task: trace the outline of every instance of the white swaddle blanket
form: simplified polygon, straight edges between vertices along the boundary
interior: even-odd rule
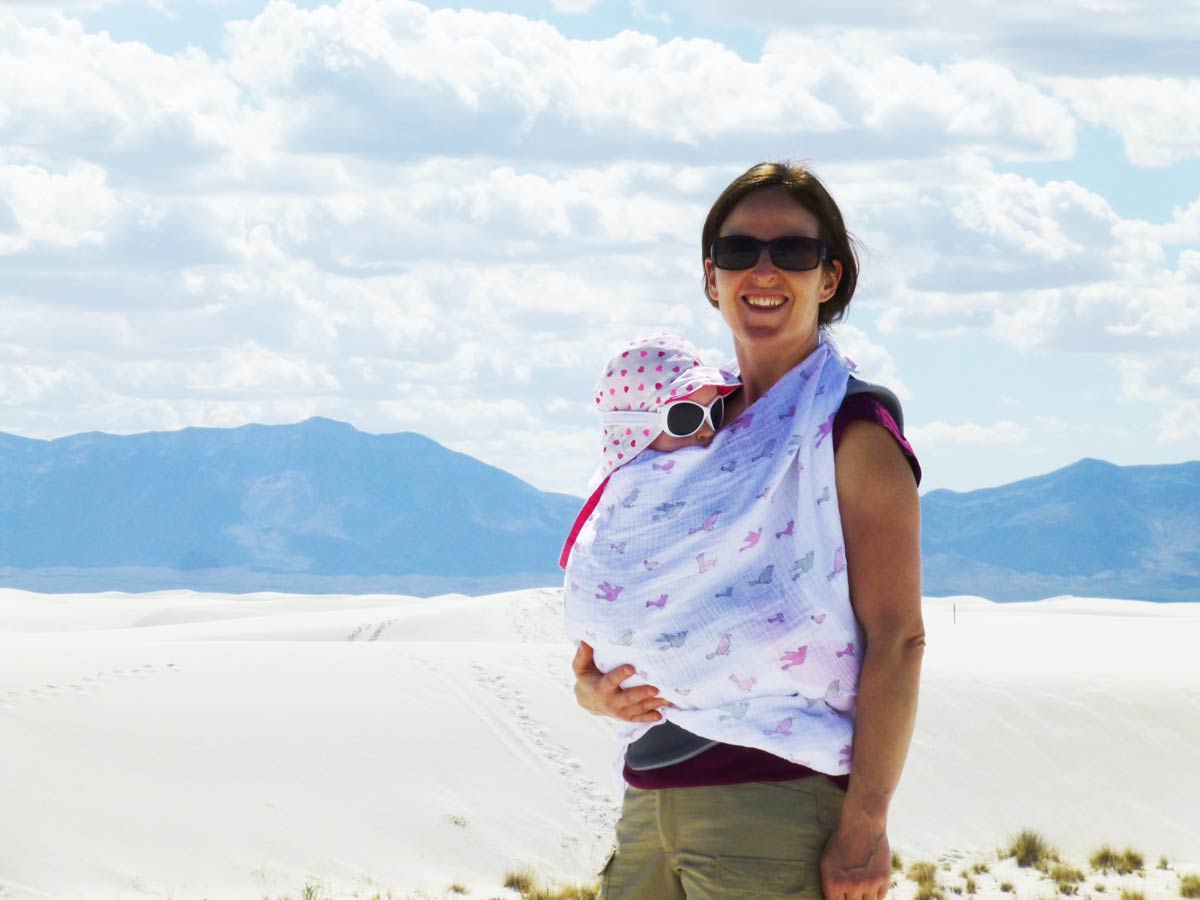
[[[646,451],[611,475],[599,504],[578,535],[565,570],[564,617],[569,637],[592,644],[601,671],[631,663],[638,671],[623,687],[652,683],[675,705],[661,709],[666,719],[703,738],[760,749],[828,774],[849,773],[862,635],[851,608],[834,474],[832,423],[846,390],[850,367],[824,335],[817,349],[718,434],[708,448],[692,447],[670,453]],[[657,723],[625,727],[617,763],[623,760],[625,747]]]

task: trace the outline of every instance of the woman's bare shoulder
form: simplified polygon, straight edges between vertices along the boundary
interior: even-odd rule
[[[916,496],[916,480],[908,459],[892,432],[877,422],[861,419],[847,423],[835,454],[835,468],[840,505],[844,505],[847,499],[859,498],[877,504],[888,496]]]

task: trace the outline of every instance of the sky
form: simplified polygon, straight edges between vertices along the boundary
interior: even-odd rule
[[[1089,456],[1131,466],[1200,459],[1200,5],[1190,0],[943,0],[809,4],[704,0],[481,0],[469,6],[405,0],[347,0],[334,4],[253,0],[0,0],[0,431],[46,439],[92,430],[114,433],[295,422],[319,414],[373,433],[417,431],[547,489],[580,495],[598,457],[599,425],[589,397],[603,363],[626,339],[662,328],[688,335],[714,364],[732,356],[727,330],[703,297],[699,232],[708,208],[729,180],[760,160],[806,161],[828,186],[863,249],[859,289],[835,337],[866,378],[889,386],[903,398],[908,434],[925,470],[922,489],[974,490],[1044,473]]]

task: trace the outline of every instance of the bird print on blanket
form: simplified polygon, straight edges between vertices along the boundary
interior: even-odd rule
[[[686,501],[676,501],[674,502],[664,502],[655,507],[655,511],[652,516],[652,521],[657,522],[674,519],[679,513],[685,505]]]
[[[729,679],[740,689],[744,691],[750,691],[757,682],[757,678],[752,675],[745,678],[738,678],[736,674],[730,674]]]
[[[754,580],[749,581],[749,586],[764,586],[772,583],[774,576],[774,564],[765,567]]]
[[[606,581],[597,586],[600,592],[595,595],[596,599],[602,599],[611,602],[615,602],[625,587],[619,585],[613,586]]]
[[[760,540],[763,529],[761,527],[755,531],[749,532],[743,540],[743,546],[739,548],[739,552],[744,552],[754,548]]]
[[[811,570],[813,566],[815,558],[815,550],[810,550],[804,557],[793,562],[792,569],[792,580],[794,581]]]
[[[779,668],[787,670],[793,667],[802,665],[805,663],[807,655],[807,644],[793,651],[786,651],[780,658],[785,664]]]
[[[838,547],[835,552],[835,558],[833,571],[827,576],[827,580],[831,581],[840,574],[846,571],[846,566],[844,548]]]
[[[776,444],[776,439],[770,438],[763,446],[758,454],[750,459],[751,462],[756,462],[761,460],[770,458],[774,452]]]
[[[724,656],[730,654],[731,636],[729,633],[725,633],[718,643],[714,652],[706,655],[706,659],[710,660],[717,656]]]
[[[718,718],[721,720],[740,720],[745,716],[750,704],[746,701],[736,701],[738,702],[723,705],[717,708],[724,713]]]
[[[679,648],[684,645],[688,633],[687,629],[679,632],[671,634],[663,634],[655,640],[660,645],[658,649],[664,651],[673,648]]]

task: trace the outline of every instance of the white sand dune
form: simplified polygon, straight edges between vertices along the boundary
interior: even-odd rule
[[[580,711],[574,701],[557,589],[476,597],[200,595],[194,593],[43,595],[0,589],[0,900],[96,900],[155,896],[186,900],[296,896],[307,880],[320,880],[329,897],[440,896],[453,881],[465,884],[473,897],[515,896],[499,887],[505,870],[526,863],[553,877],[587,880],[609,846],[617,806],[608,775],[614,741],[612,725]],[[1060,598],[1033,604],[996,605],[977,597],[926,600],[928,647],[918,730],[892,814],[892,843],[906,857],[957,859],[992,850],[1022,827],[1037,827],[1066,853],[1081,857],[1103,843],[1136,846],[1153,862],[1163,853],[1181,868],[1200,865],[1200,664],[1200,605]]]

